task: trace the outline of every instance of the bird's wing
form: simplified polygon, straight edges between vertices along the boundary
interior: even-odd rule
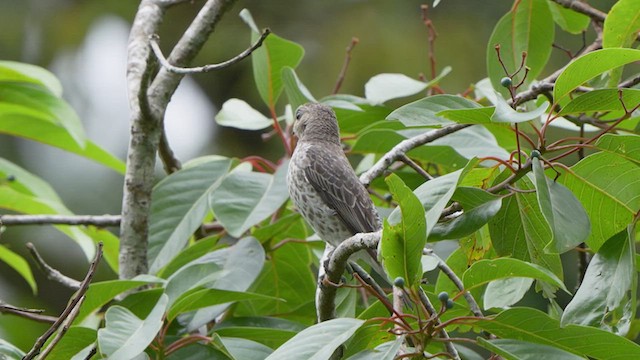
[[[348,161],[341,152],[337,154],[321,146],[313,146],[308,149],[307,155],[309,162],[305,170],[305,176],[309,182],[319,194],[326,205],[333,209],[344,223],[353,233],[372,232],[380,229],[380,221],[376,210],[365,188],[360,182]]]

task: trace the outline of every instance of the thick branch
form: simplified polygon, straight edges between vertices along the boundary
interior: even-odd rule
[[[0,225],[50,225],[91,225],[100,227],[115,226],[120,226],[121,215],[0,215]]]
[[[383,174],[386,169],[397,160],[401,160],[403,156],[409,151],[417,147],[425,144],[472,125],[473,124],[454,124],[435,130],[430,131],[420,135],[404,140],[396,145],[379,160],[367,171],[360,176],[360,181],[367,187],[374,179]]]
[[[38,252],[35,247],[32,243],[27,243],[26,245],[30,252],[32,256],[35,260],[38,266],[46,275],[49,280],[55,281],[70,289],[74,290],[78,290],[80,287],[80,282],[64,275],[59,271],[47,264]]]

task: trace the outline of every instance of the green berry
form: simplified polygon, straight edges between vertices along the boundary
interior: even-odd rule
[[[500,82],[502,86],[507,88],[511,86],[512,86],[512,79],[509,77],[503,77],[500,81]]]
[[[541,155],[539,151],[534,149],[534,150],[531,151],[531,158],[540,158],[541,156]]]
[[[402,277],[397,277],[394,281],[394,286],[401,288],[403,288],[405,284],[405,279]]]
[[[441,292],[438,294],[438,298],[442,303],[446,303],[449,299],[449,294],[446,292]]]
[[[8,182],[12,182],[16,180],[16,177],[13,175],[8,175],[6,178],[6,179]]]
[[[449,309],[453,308],[454,304],[454,302],[450,299],[448,299],[445,304],[446,308]]]

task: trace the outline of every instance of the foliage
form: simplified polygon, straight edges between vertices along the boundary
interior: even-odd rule
[[[401,74],[378,74],[364,85],[365,98],[348,94],[312,95],[294,70],[305,54],[300,45],[272,34],[252,56],[256,89],[270,112],[266,116],[240,99],[229,99],[215,118],[220,125],[244,129],[273,129],[283,142],[282,158],[275,163],[257,156],[241,159],[212,156],[195,159],[154,185],[148,247],[149,272],[132,279],[116,279],[90,284],[68,331],[48,356],[57,359],[80,359],[95,351],[94,358],[155,359],[327,359],[341,352],[351,359],[387,359],[429,356],[440,358],[458,357],[451,345],[466,358],[479,358],[482,350],[510,359],[524,359],[533,353],[560,359],[638,359],[637,284],[636,224],[640,216],[640,91],[628,72],[637,73],[640,51],[634,47],[639,27],[637,0],[619,0],[606,18],[594,45],[570,60],[558,75],[540,79],[552,50],[556,27],[575,35],[586,31],[590,20],[584,12],[566,9],[551,0],[516,0],[512,9],[498,21],[486,49],[488,79],[479,80],[463,95],[446,94],[438,82],[455,69],[446,68],[428,82]],[[291,147],[292,109],[314,99],[335,108],[344,140],[359,171],[367,174],[378,160],[391,154],[407,155],[390,176],[369,182],[381,214],[387,214],[379,248],[387,279],[396,279],[391,301],[359,282],[360,277],[345,279],[345,284],[366,289],[361,294],[347,286],[339,288],[336,305],[339,318],[315,324],[314,294],[321,243],[309,239],[313,233],[288,201],[285,179]],[[61,86],[52,74],[36,66],[0,61],[0,131],[67,150],[122,173],[125,165],[85,137],[79,117],[61,97]],[[0,207],[17,213],[72,215],[46,181],[0,158]],[[59,225],[54,227],[76,241],[90,260],[94,254],[94,243],[104,242],[104,260],[118,273],[118,238],[100,227]],[[0,258],[37,290],[30,267],[23,257],[0,245]],[[557,301],[557,291],[571,293],[564,277],[568,272],[585,276],[565,309]],[[561,254],[573,252],[592,259],[585,270],[563,265]],[[522,305],[524,295],[536,291],[543,294],[549,310],[541,311]],[[455,131],[398,151],[398,146],[459,124]],[[23,351],[2,340],[0,354],[10,360],[24,356]],[[445,240],[457,249],[448,255],[421,251]],[[255,41],[261,34],[247,9],[240,12]],[[552,141],[551,128],[563,123],[570,135]],[[413,306],[398,307],[398,293]],[[418,94],[424,98],[404,103],[401,99]],[[478,345],[472,350],[463,345],[466,341]],[[458,332],[451,340],[443,334]]]

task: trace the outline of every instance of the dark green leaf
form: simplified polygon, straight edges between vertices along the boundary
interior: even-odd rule
[[[179,297],[170,308],[167,314],[167,320],[172,321],[179,314],[219,304],[253,300],[269,300],[282,301],[284,300],[260,294],[245,292],[240,292],[215,289],[202,289],[196,291],[185,293],[184,296]]]
[[[567,291],[561,279],[560,279],[550,271],[541,266],[512,258],[499,258],[491,260],[487,259],[480,260],[474,263],[464,274],[462,278],[465,288],[469,290],[475,287],[481,286],[491,281],[511,277],[523,277],[532,278],[544,281],[554,286]]]
[[[406,126],[440,126],[452,123],[439,114],[440,113],[449,110],[466,109],[480,109],[480,105],[472,101],[459,96],[449,95],[444,95],[431,96],[421,99],[400,107],[392,112],[387,117],[388,120],[399,120]]]
[[[273,348],[280,346],[295,335],[301,332],[305,327],[300,324],[295,322],[277,318],[261,317],[234,317],[216,325],[213,330],[222,337],[232,337],[248,339],[255,341]]]
[[[508,360],[533,360],[542,359],[565,360],[580,360],[585,358],[563,350],[551,346],[532,343],[525,341],[506,339],[499,339],[487,340],[478,336],[478,344],[490,351],[499,355]]]
[[[640,103],[640,90],[636,89],[596,89],[576,97],[563,107],[559,115],[594,112],[619,111],[624,111],[620,97],[621,93],[625,106]]]
[[[97,331],[86,327],[72,326],[67,331],[64,336],[47,357],[47,359],[54,360],[66,360],[77,358],[86,358],[91,350],[95,345],[97,338]]]

